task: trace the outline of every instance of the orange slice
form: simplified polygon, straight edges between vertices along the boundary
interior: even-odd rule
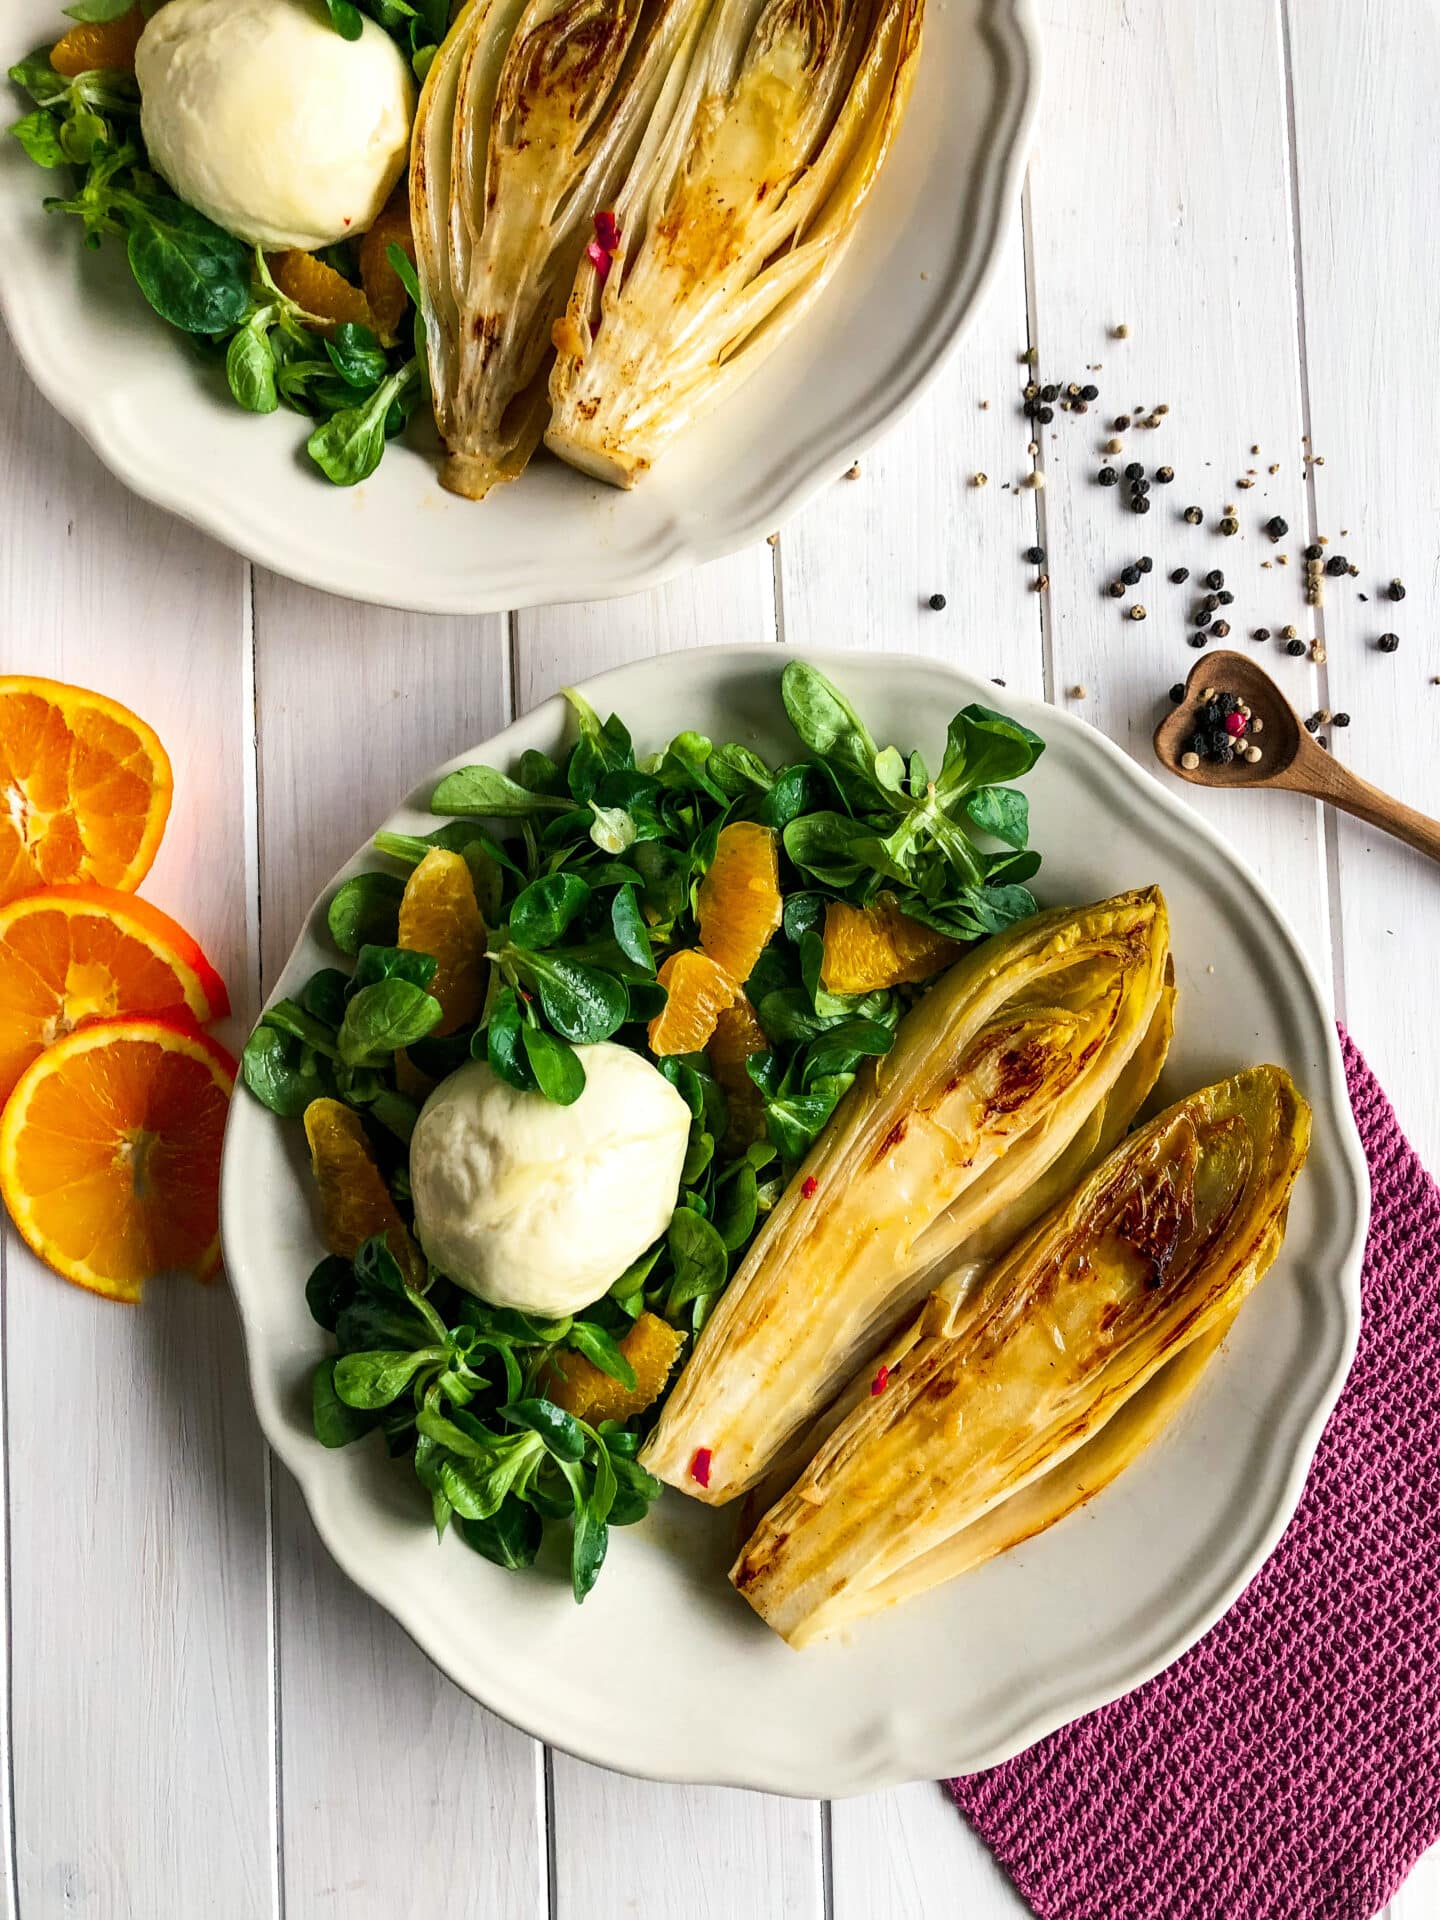
[[[721,830],[714,860],[698,888],[697,907],[701,948],[740,984],[747,980],[761,953],[782,923],[783,904],[778,881],[778,838],[773,829],[756,823],[735,821]]]
[[[402,181],[359,244],[358,254],[362,282],[375,329],[383,341],[393,340],[409,305],[409,296],[389,261],[388,247],[397,244],[414,263],[416,252],[410,216],[408,179]]]
[[[828,991],[839,994],[860,994],[897,985],[924,981],[950,965],[963,950],[962,945],[903,913],[893,901],[883,897],[864,909],[833,901],[826,907],[821,982]]]
[[[433,1032],[443,1037],[476,1020],[484,1003],[486,980],[486,933],[468,864],[461,854],[436,847],[424,856],[408,878],[399,908],[398,946],[434,957],[438,968],[428,991],[441,1005],[442,1017]]]
[[[143,899],[113,889],[82,883],[39,890],[0,906],[0,1106],[23,1071],[51,1042],[91,1020],[125,1014],[186,1012],[200,1025],[229,1013],[225,985],[194,940],[178,924]]]
[[[720,1011],[734,1003],[740,991],[732,977],[707,954],[687,948],[670,956],[659,969],[658,982],[669,993],[665,1008],[649,1023],[648,1035],[650,1050],[658,1056],[687,1053],[706,1048],[713,1034]]]
[[[714,1077],[727,1096],[730,1118],[725,1142],[734,1149],[741,1149],[760,1137],[764,1127],[764,1099],[748,1073],[746,1063],[751,1057],[768,1049],[769,1044],[748,998],[742,995],[729,1007],[719,1012],[707,1052]]]
[[[181,1268],[206,1279],[219,1265],[218,1196],[221,1143],[237,1065],[227,1051],[183,1016],[144,1016],[97,1021],[66,1036],[38,1056],[21,1076],[0,1119],[0,1190],[21,1237],[62,1277],[115,1300],[136,1302],[146,1279]]]
[[[355,287],[333,268],[310,253],[300,250],[286,250],[266,255],[266,262],[272,278],[283,293],[317,320],[329,326],[350,323],[374,329],[373,318],[364,291]]]
[[[139,4],[110,21],[74,24],[51,49],[50,64],[57,73],[70,77],[97,70],[134,72],[136,47],[147,21]]]
[[[45,884],[84,879],[128,891],[137,887],[151,866],[165,828],[174,784],[168,757],[155,732],[122,705],[98,694],[48,679],[0,675],[0,903]]]
[[[331,1252],[352,1259],[367,1239],[382,1233],[411,1286],[424,1287],[427,1266],[399,1216],[393,1199],[373,1157],[359,1115],[338,1100],[323,1098],[311,1102],[304,1112],[304,1125],[312,1156],[312,1170],[320,1192],[326,1244]]]
[[[593,1425],[604,1420],[628,1420],[649,1408],[663,1391],[681,1349],[685,1337],[657,1315],[645,1311],[617,1344],[636,1375],[635,1388],[628,1388],[580,1354],[568,1351],[554,1355],[547,1370],[545,1395],[564,1410]]]

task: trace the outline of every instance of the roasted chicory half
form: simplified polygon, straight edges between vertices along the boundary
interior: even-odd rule
[[[1133,1397],[1196,1341],[1204,1357],[1274,1256],[1309,1138],[1309,1108],[1282,1069],[1262,1065],[1186,1098],[1136,1132],[987,1274],[976,1295],[958,1304],[935,1295],[871,1381],[873,1390],[826,1441],[794,1487],[765,1515],[733,1567],[731,1580],[771,1626],[794,1646],[919,1592],[1051,1523],[1132,1460],[1194,1381],[1194,1364],[1176,1370],[1155,1400],[1137,1407]],[[1122,1412],[1126,1420],[1104,1444],[1095,1444]]]
[[[902,1020],[892,1052],[862,1073],[788,1188],[714,1311],[645,1451],[648,1470],[696,1497],[723,1504],[758,1482],[794,1435],[803,1432],[934,1285],[937,1262],[962,1257],[1068,1152],[1145,1041],[1167,992],[1168,918],[1160,890],[1150,887],[1081,909],[1060,909],[1033,917],[971,951]]]
[[[538,443],[550,411],[547,390],[553,325],[565,306],[576,272],[644,131],[666,75],[700,30],[707,0],[468,0],[435,58],[421,96],[412,146],[411,209],[436,422],[449,453],[441,478],[450,490],[475,499],[521,472]]]
[[[545,443],[565,460],[610,483],[629,487],[702,412],[721,405],[807,312],[839,263],[903,117],[918,62],[924,0],[714,0],[703,33],[657,107],[616,202],[617,246],[581,263],[564,320],[554,331],[558,353],[550,385],[554,411]]]

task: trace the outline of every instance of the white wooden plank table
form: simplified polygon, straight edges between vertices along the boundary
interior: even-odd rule
[[[1290,620],[1329,646],[1326,668],[1264,652],[1300,705],[1351,710],[1332,750],[1432,814],[1440,814],[1440,401],[1432,363],[1440,268],[1440,23],[1427,0],[1134,5],[1132,0],[1045,0],[1049,82],[1028,183],[980,321],[912,417],[769,544],[635,599],[466,621],[356,609],[262,573],[128,496],[36,396],[8,354],[0,367],[1,669],[44,672],[119,694],[157,726],[176,760],[177,808],[147,893],[191,925],[230,980],[242,1034],[319,883],[416,777],[566,682],[665,648],[737,640],[918,649],[1076,708],[1143,759],[1165,688],[1191,665],[1170,568],[1223,566],[1236,597],[1233,644]],[[52,1280],[8,1234],[3,1245],[5,1655],[0,1811],[7,1910],[30,1920],[431,1920],[1009,1917],[1022,1905],[934,1786],[825,1806],[749,1794],[648,1786],[549,1753],[461,1697],[327,1561],[289,1479],[267,1459],[249,1406],[235,1316],[222,1291],[157,1287],[140,1313],[113,1310]],[[1413,989],[1433,986],[1440,935],[1440,875],[1419,856],[1290,797],[1193,794],[1280,899],[1425,1158],[1440,1168],[1435,1040]],[[1362,572],[1311,619],[1259,527],[1272,512],[1356,559]],[[1128,432],[1124,456],[1177,471],[1145,520],[1093,481],[1113,415],[1167,405],[1156,429]],[[1087,417],[1058,416],[1032,461],[1016,402],[1028,345],[1049,377],[1094,378],[1103,396]],[[1129,622],[1102,583],[1145,550],[1147,623]],[[1440,1867],[1432,1857],[1390,1906],[1391,1920],[1440,1912]],[[1049,551],[1047,592],[1020,556],[1038,538]],[[1226,542],[1213,524],[1233,499],[1244,531]],[[1200,533],[1178,519],[1192,498],[1208,515]],[[1396,573],[1409,589],[1401,606],[1378,597]],[[1388,658],[1372,642],[1390,626],[1403,644]]]

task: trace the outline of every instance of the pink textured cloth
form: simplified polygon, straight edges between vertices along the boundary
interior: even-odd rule
[[[1385,1903],[1422,1852],[1440,1837],[1440,1194],[1402,1135],[1392,1109],[1352,1042],[1343,1040],[1352,1103],[1372,1174],[1373,1210],[1363,1272],[1361,1344],[1347,1386],[1324,1433],[1300,1507],[1274,1553],[1229,1613],[1180,1661],[1134,1693],[1064,1728],[1005,1765],[949,1783],[954,1799],[1041,1920],[1364,1920]]]

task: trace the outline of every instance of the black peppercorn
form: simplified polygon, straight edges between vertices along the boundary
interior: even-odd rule
[[[1198,525],[1202,523],[1204,518],[1203,511],[1200,507],[1191,505],[1184,510],[1183,517],[1186,522],[1193,525]]]
[[[1235,517],[1227,515],[1219,521],[1219,530],[1223,536],[1232,536],[1239,532],[1239,523]]]
[[[1173,704],[1181,704],[1185,696],[1185,687],[1183,683],[1174,683],[1169,690],[1169,698]]]
[[[1185,583],[1190,575],[1190,570],[1184,566],[1175,568],[1169,577],[1172,583],[1177,585]]]
[[[1289,530],[1289,524],[1280,516],[1275,514],[1266,524],[1265,529],[1273,541],[1278,542]]]
[[[1305,729],[1312,734],[1316,733],[1321,723],[1318,712],[1306,718],[1304,722]]]
[[[1131,418],[1127,413],[1116,416],[1112,424],[1115,431],[1122,432],[1128,429],[1131,424]]]
[[[1398,650],[1399,644],[1399,637],[1391,631],[1379,636],[1377,643],[1378,648],[1382,653],[1391,654]]]
[[[1092,402],[1098,398],[1099,388],[1092,383],[1086,383],[1080,389],[1080,398],[1087,402]]]
[[[1141,494],[1147,494],[1151,489],[1151,483],[1146,477],[1130,481],[1130,491],[1132,495]]]
[[[1124,469],[1125,478],[1133,482],[1144,477],[1144,469],[1142,464],[1138,462],[1130,462]]]
[[[1046,559],[1046,553],[1044,548],[1038,545],[1033,545],[1026,549],[1023,557],[1030,565],[1042,565]]]
[[[1023,402],[1022,411],[1023,415],[1028,418],[1035,418],[1039,410],[1037,401],[1033,399],[1028,399]]]
[[[1151,509],[1151,501],[1143,494],[1134,494],[1131,499],[1130,503],[1132,511],[1138,514],[1147,514]]]
[[[1049,425],[1054,419],[1054,408],[1048,405],[1040,405],[1036,417],[1041,425]]]
[[[1216,746],[1212,751],[1211,758],[1222,765],[1232,763],[1235,757],[1233,747],[1227,743]]]
[[[1141,577],[1141,569],[1138,564],[1131,563],[1123,567],[1120,574],[1120,579],[1127,585],[1137,584]]]
[[[1223,571],[1217,569],[1213,569],[1204,576],[1204,584],[1213,591],[1222,588],[1225,583],[1225,577]]]
[[[1123,597],[1126,589],[1124,583],[1118,579],[1109,584],[1107,591],[1110,597],[1117,598]]]
[[[1287,641],[1285,651],[1290,657],[1298,657],[1303,656],[1306,650],[1303,642],[1297,638]]]
[[[1348,712],[1341,711],[1332,714],[1332,724],[1338,728],[1348,727],[1351,723],[1351,717]]]
[[[1040,388],[1040,399],[1048,404],[1054,402],[1058,396],[1058,387],[1052,383],[1047,383]]]
[[[1166,464],[1156,470],[1155,479],[1162,484],[1170,484],[1174,479],[1174,469]]]
[[[1387,598],[1393,602],[1401,602],[1406,596],[1406,590],[1402,582],[1398,578],[1392,580],[1386,590]]]
[[[1207,644],[1208,636],[1205,632],[1199,631],[1188,636],[1188,644],[1193,648],[1202,648]]]
[[[1220,620],[1214,623],[1212,631],[1216,638],[1225,638],[1229,636],[1231,630],[1228,621]]]
[[[1220,607],[1221,603],[1218,595],[1212,592],[1204,596],[1200,604],[1202,608],[1212,613]]]
[[[1262,643],[1267,642],[1271,637],[1270,629],[1263,627],[1255,628],[1252,638],[1258,643]]]
[[[1325,570],[1328,576],[1334,578],[1340,577],[1347,573],[1349,564],[1345,557],[1337,554],[1332,556],[1326,563]]]
[[[1150,573],[1153,569],[1153,560],[1151,556],[1146,555],[1142,555],[1136,564],[1137,564],[1142,575]]]
[[[942,592],[935,592],[928,597],[928,605],[931,610],[938,612],[944,610],[947,604],[947,597]]]
[[[1309,543],[1304,550],[1303,556],[1308,562],[1323,559],[1323,547],[1317,543]]]
[[[1118,482],[1119,476],[1115,469],[1107,465],[1099,470],[1097,477],[1098,483],[1103,486],[1115,486]]]
[[[1218,596],[1219,603],[1224,606],[1233,605],[1235,596],[1230,590],[1221,590]]]
[[[1203,627],[1210,624],[1212,617],[1211,611],[1202,605],[1196,611],[1193,617],[1195,625]]]

